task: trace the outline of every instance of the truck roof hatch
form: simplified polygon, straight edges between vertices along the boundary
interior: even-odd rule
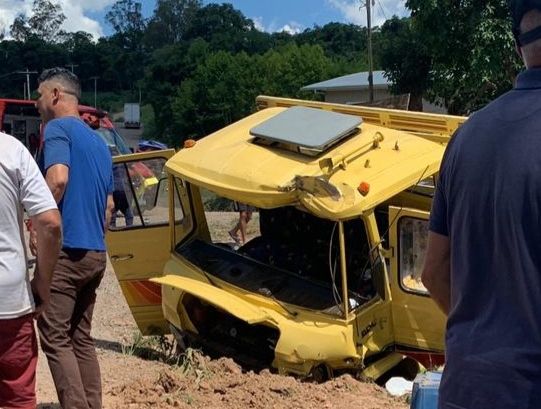
[[[310,156],[316,156],[326,151],[338,143],[360,132],[360,126],[363,120],[359,117],[307,107],[296,106],[287,109],[254,127],[250,129],[250,135],[255,136],[254,143],[287,150]]]

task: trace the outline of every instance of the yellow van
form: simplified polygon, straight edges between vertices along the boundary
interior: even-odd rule
[[[271,367],[282,373],[320,380],[346,371],[377,380],[399,368],[417,371],[416,361],[428,367],[443,363],[445,319],[419,280],[427,239],[427,221],[437,174],[447,140],[466,118],[259,96],[257,112],[178,151],[167,150],[115,157],[114,162],[124,167],[129,179],[129,168],[141,162],[160,176],[156,196],[143,213],[135,202],[135,221],[129,226],[118,223],[107,234],[108,251],[123,292],[142,334],[173,333],[181,345],[199,345],[211,354],[231,356],[252,368]],[[233,202],[243,203],[255,209],[248,225],[248,239],[239,247],[227,234],[239,220]]]

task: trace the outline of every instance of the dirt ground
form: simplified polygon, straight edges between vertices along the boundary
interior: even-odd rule
[[[144,343],[159,351],[165,351],[150,342],[140,339],[134,322],[109,264],[104,280],[99,290],[94,317],[93,336],[95,337],[102,375],[104,409],[165,408],[281,408],[294,409],[299,408],[384,409],[407,409],[406,397],[393,398],[383,389],[374,384],[361,382],[347,375],[321,384],[302,382],[295,378],[276,375],[267,370],[257,373],[245,372],[233,361],[225,358],[212,360],[197,353],[189,354],[183,360],[167,364],[157,359],[143,359],[134,346],[140,346]],[[40,354],[37,379],[38,409],[55,409],[60,408],[45,357]]]

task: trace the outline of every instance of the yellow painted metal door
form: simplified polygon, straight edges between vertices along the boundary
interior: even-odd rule
[[[162,276],[164,266],[170,255],[171,244],[170,223],[170,200],[169,193],[173,184],[164,171],[165,162],[174,154],[173,149],[153,152],[113,157],[114,175],[114,191],[115,211],[106,238],[109,256],[124,296],[139,328],[144,335],[158,334],[168,332],[168,326],[163,317],[160,285],[149,281],[149,278]]]
[[[435,352],[435,360],[441,360],[444,345],[445,317],[430,297],[426,289],[421,282],[421,273],[424,261],[428,238],[428,224],[429,212],[412,209],[389,206],[390,244],[393,250],[390,262],[390,279],[394,336],[397,347],[406,351],[410,351],[413,357],[418,352],[426,356],[425,352]]]

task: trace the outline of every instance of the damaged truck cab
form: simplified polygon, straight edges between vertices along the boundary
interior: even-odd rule
[[[180,343],[196,343],[212,354],[232,356],[250,367],[273,367],[280,373],[320,379],[349,371],[377,380],[400,368],[415,372],[418,361],[428,368],[443,363],[444,318],[419,280],[426,248],[428,218],[437,174],[447,140],[466,118],[266,97],[257,98],[259,111],[176,152],[169,150],[114,157],[117,174],[123,174],[125,192],[134,214],[133,224],[110,227],[107,237],[109,255],[124,295],[142,334],[150,335],[173,331]],[[129,169],[140,162],[160,176],[153,203],[139,204]],[[232,203],[249,205],[248,239],[239,246],[229,234],[239,219]]]

